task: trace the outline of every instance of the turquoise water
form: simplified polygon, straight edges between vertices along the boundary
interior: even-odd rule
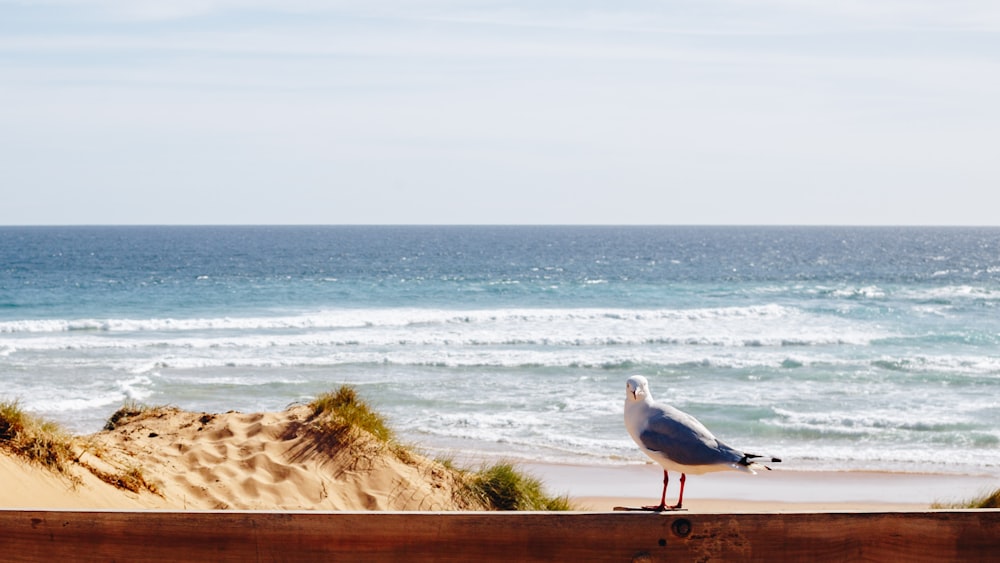
[[[388,417],[403,438],[432,450],[589,464],[642,462],[622,425],[624,379],[638,372],[649,377],[654,395],[694,414],[735,447],[781,455],[787,468],[833,468],[1000,473],[1000,229],[725,227],[0,227],[0,395],[80,432],[94,432],[125,399],[197,410],[276,410],[348,382]]]

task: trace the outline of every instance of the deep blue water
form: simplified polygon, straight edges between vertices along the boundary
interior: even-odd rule
[[[355,384],[408,438],[432,448],[513,455],[530,459],[608,463],[639,461],[621,423],[624,380],[635,372],[649,376],[655,395],[695,414],[728,443],[783,455],[791,466],[1000,472],[1000,228],[657,227],[372,227],[1,227],[0,240],[0,398],[12,398],[79,431],[94,431],[125,398],[202,410],[276,410],[342,383]]]

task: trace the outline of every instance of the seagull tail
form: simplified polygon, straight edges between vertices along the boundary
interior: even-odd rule
[[[780,458],[756,454],[744,453],[743,458],[737,463],[741,466],[745,467],[751,471],[755,467],[762,467],[769,471],[772,469],[764,463],[778,463],[782,461]]]

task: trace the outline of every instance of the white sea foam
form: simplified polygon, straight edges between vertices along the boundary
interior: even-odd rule
[[[216,348],[320,346],[331,347],[360,346],[563,346],[588,347],[666,345],[742,347],[809,346],[849,344],[862,345],[892,335],[877,327],[835,319],[818,321],[809,314],[774,305],[770,306],[680,310],[622,310],[604,309],[455,311],[443,310],[381,309],[304,315],[291,317],[232,319],[228,318],[179,320],[175,319],[87,321],[82,324],[107,327],[100,333],[53,332],[48,328],[72,325],[71,321],[43,321],[37,325],[12,327],[10,323],[1,330],[26,332],[17,339],[18,349],[31,350],[86,349],[126,349],[164,347],[195,349]],[[50,337],[30,338],[31,333],[41,333]]]
[[[233,317],[180,319],[170,318],[130,319],[77,319],[21,320],[0,322],[0,332],[17,333],[85,331],[136,332],[152,331],[159,332],[222,330],[340,329],[376,326],[397,327],[431,324],[459,324],[552,323],[562,322],[631,321],[645,322],[686,320],[690,321],[735,318],[782,318],[795,314],[794,310],[776,305],[682,309],[520,309],[452,310],[404,308],[380,309],[343,309],[293,315],[266,317]]]
[[[76,397],[54,398],[50,400],[43,400],[33,399],[26,401],[26,406],[32,410],[38,410],[44,412],[54,411],[55,412],[72,412],[112,406],[118,404],[123,400],[127,398],[125,395],[117,393],[106,393],[98,395],[81,397]]]
[[[128,379],[118,381],[118,387],[125,398],[137,401],[143,401],[151,396],[153,392],[151,387],[153,382],[150,378],[144,375],[138,375]]]
[[[848,299],[881,299],[887,296],[886,290],[880,287],[872,285],[866,286],[854,286],[830,288],[820,288],[820,292],[828,292],[833,298]]]
[[[989,287],[965,285],[956,285],[952,286],[927,287],[915,288],[910,287],[898,289],[894,294],[898,297],[909,299],[917,302],[926,301],[946,301],[972,298],[986,300],[1000,300],[1000,293],[994,289]]]
[[[634,365],[697,366],[704,368],[738,369],[758,367],[776,369],[793,365],[801,368],[819,364],[832,367],[857,365],[855,360],[831,357],[813,356],[796,361],[783,351],[760,352],[753,348],[746,349],[746,353],[726,353],[724,348],[709,347],[693,350],[687,347],[669,347],[634,348],[618,346],[606,351],[599,347],[562,349],[542,347],[536,349],[465,347],[450,345],[428,347],[399,345],[390,349],[337,349],[316,348],[312,354],[294,353],[298,349],[287,350],[271,347],[261,349],[249,347],[239,350],[224,348],[205,348],[212,353],[198,354],[176,350],[170,353],[162,353],[159,348],[152,349],[153,354],[120,358],[97,358],[90,360],[72,360],[77,367],[102,366],[131,373],[148,373],[161,370],[231,367],[236,368],[320,367],[342,365],[380,365],[458,367],[492,366],[513,368],[539,366],[593,368]],[[56,358],[36,359],[39,364],[51,365]],[[18,364],[30,368],[30,360]]]

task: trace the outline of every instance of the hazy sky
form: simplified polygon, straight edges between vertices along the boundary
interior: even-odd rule
[[[1000,225],[1000,3],[995,0],[699,0],[546,2],[325,0],[0,0],[0,224],[596,223],[633,224],[897,224]]]

